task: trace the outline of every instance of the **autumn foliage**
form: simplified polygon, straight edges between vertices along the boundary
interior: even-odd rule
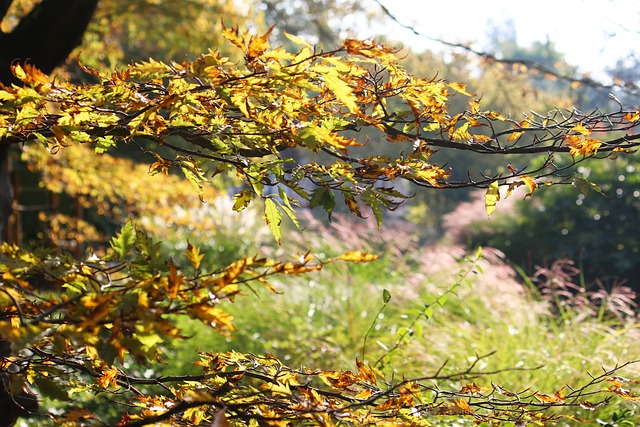
[[[244,63],[236,63],[212,50],[193,62],[165,63],[150,59],[110,73],[79,64],[96,83],[74,84],[51,78],[27,63],[15,63],[12,71],[23,84],[0,89],[0,144],[41,145],[48,153],[25,151],[33,168],[59,178],[65,172],[45,159],[80,144],[93,149],[91,155],[105,156],[133,146],[147,157],[149,175],[181,173],[200,200],[206,201],[210,177],[226,173],[243,184],[234,194],[234,211],[262,202],[265,220],[277,242],[281,241],[284,217],[297,226],[296,207],[321,207],[330,218],[339,200],[358,218],[372,213],[380,226],[385,209],[393,210],[409,195],[396,188],[400,182],[431,188],[477,187],[485,189],[486,210],[489,214],[497,207],[503,186],[507,197],[519,185],[532,193],[539,187],[572,180],[572,167],[586,157],[630,151],[637,145],[638,112],[591,113],[555,111],[516,120],[484,107],[464,84],[413,76],[399,66],[397,52],[374,41],[349,39],[333,51],[319,51],[297,36],[287,35],[297,52],[269,46],[269,32],[256,36],[226,27],[221,34],[242,52]],[[97,414],[67,406],[42,420],[43,424],[74,426],[116,423],[121,426],[204,425],[427,425],[433,417],[456,416],[487,425],[502,422],[542,424],[575,416],[555,414],[553,407],[596,408],[614,396],[633,401],[640,399],[631,389],[637,382],[617,376],[618,367],[590,377],[580,388],[547,391],[510,391],[497,384],[482,388],[473,381],[484,374],[476,365],[488,355],[478,355],[465,370],[451,374],[439,370],[414,379],[390,377],[365,360],[357,360],[352,370],[305,367],[290,369],[273,355],[201,352],[198,375],[153,377],[129,368],[163,361],[165,343],[186,338],[177,320],[189,318],[210,326],[217,333],[232,334],[236,328],[224,305],[257,287],[273,289],[269,281],[278,276],[307,274],[322,269],[328,262],[372,262],[376,256],[356,250],[326,261],[306,252],[285,261],[249,256],[220,269],[209,267],[199,248],[188,243],[181,259],[163,258],[159,244],[131,219],[110,242],[108,248],[78,260],[55,249],[28,250],[5,242],[1,247],[0,334],[13,345],[12,355],[4,354],[3,369],[13,394],[32,389],[48,401],[67,401],[82,393],[108,397],[117,412],[117,420],[101,420]],[[545,154],[546,160],[530,168],[509,166],[504,173],[454,181],[448,167],[432,163],[431,156],[437,148],[451,148],[485,154]],[[72,173],[66,178],[71,194],[108,212],[122,202],[103,182],[91,182]],[[379,155],[367,151],[368,138],[375,137],[401,149],[399,155]],[[453,95],[467,99],[465,111],[448,110]],[[440,389],[438,381],[460,384],[456,388]],[[569,160],[561,165],[554,160],[565,152]],[[136,215],[136,208],[117,216]]]

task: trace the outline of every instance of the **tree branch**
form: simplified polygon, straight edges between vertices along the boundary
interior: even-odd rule
[[[532,69],[544,75],[568,82],[587,86],[605,90],[619,89],[631,94],[638,94],[640,90],[636,84],[630,81],[618,83],[606,84],[593,79],[587,76],[578,77],[571,75],[560,73],[534,61],[522,59],[508,58],[499,58],[494,54],[485,51],[481,51],[464,44],[447,41],[439,38],[429,36],[420,32],[414,27],[403,22],[389,11],[379,0],[374,0],[382,10],[384,14],[400,26],[410,31],[415,35],[440,44],[450,47],[463,50],[484,59],[490,63],[499,63],[511,66],[516,65],[524,65],[528,70]]]

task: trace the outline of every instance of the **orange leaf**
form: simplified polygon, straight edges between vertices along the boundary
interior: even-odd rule
[[[251,61],[256,58],[264,54],[264,53],[269,47],[268,38],[275,26],[274,24],[267,32],[261,36],[254,36],[250,38],[249,45],[246,52],[247,61]]]
[[[336,389],[343,390],[348,387],[356,383],[358,380],[357,376],[351,371],[323,371],[318,374],[319,378],[328,385]]]
[[[362,362],[361,361],[356,359],[356,363],[362,380],[371,382],[372,383],[376,384],[376,377],[370,366],[366,365]]]
[[[519,131],[521,132],[513,132],[510,136],[507,141],[510,142],[518,140],[524,133],[524,131]],[[525,120],[521,122],[516,126],[521,129],[528,128],[531,126],[529,122]]]
[[[638,110],[634,112],[627,112],[629,113],[625,114],[624,119],[630,122],[638,122],[636,121],[640,120],[640,110]]]
[[[556,396],[537,393],[535,393],[534,396],[538,400],[543,403],[553,403],[558,402],[558,400]]]
[[[96,380],[96,384],[106,389],[110,385],[114,387],[114,388],[118,386],[117,382],[118,374],[118,369],[111,367],[102,371],[102,375]]]
[[[376,406],[375,409],[378,410],[398,409],[402,408],[403,404],[402,405],[402,400],[398,398],[391,398]]]
[[[483,394],[483,393],[488,390],[484,387],[479,386],[473,383],[469,383],[464,386],[460,389],[460,393],[467,394]]]
[[[574,156],[579,155],[585,155],[596,154],[598,150],[602,144],[602,142],[586,136],[582,135],[565,135],[564,140],[566,146],[570,148],[570,155]]]
[[[454,402],[456,407],[460,409],[463,413],[470,414],[474,412],[470,407],[467,401],[460,399],[455,399]]]
[[[399,58],[395,55],[399,50],[389,48],[372,40],[366,40],[346,39],[343,43],[343,48],[350,54],[355,55],[359,55],[370,58],[376,58],[385,61],[393,61]]]
[[[184,277],[178,273],[177,269],[173,263],[173,259],[170,259],[169,266],[170,270],[169,279],[169,286],[170,290],[169,295],[170,298],[176,298],[181,284],[184,283]]]

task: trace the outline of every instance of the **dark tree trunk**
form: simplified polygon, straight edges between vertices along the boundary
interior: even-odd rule
[[[79,44],[99,0],[44,0],[19,22],[11,33],[0,33],[0,82],[6,85],[20,83],[11,72],[10,65],[15,62],[27,62],[37,67],[45,73],[49,73],[64,62],[73,49]],[[37,401],[35,397],[25,392],[16,393],[11,390],[10,381],[12,374],[0,369],[0,427],[9,427],[15,424],[18,417],[28,415],[37,411]],[[13,192],[8,163],[11,146],[0,141],[0,238],[6,241],[9,219],[12,213]],[[11,354],[11,344],[0,336],[0,359]],[[5,16],[13,0],[0,0],[0,19]]]
[[[13,191],[10,172],[9,169],[9,151],[10,147],[8,144],[0,145],[0,240],[5,241],[9,241],[8,231],[9,221],[12,210]]]
[[[44,0],[19,22],[11,33],[0,33],[0,82],[6,85],[19,82],[11,72],[10,65],[15,62],[28,62],[48,74],[65,61],[73,49],[79,44],[99,0]],[[12,212],[13,191],[8,166],[10,145],[0,143],[0,238],[7,241],[8,222]],[[13,0],[0,0],[0,20],[7,12]]]
[[[11,33],[0,33],[0,81],[4,83],[15,82],[15,78],[11,73],[9,65],[16,60],[21,62],[26,61],[36,66],[45,73],[49,73],[64,62],[73,49],[78,46],[95,10],[98,0],[45,0],[40,3],[26,16],[19,23]],[[4,0],[0,4],[0,12],[6,12],[7,5],[12,2]]]

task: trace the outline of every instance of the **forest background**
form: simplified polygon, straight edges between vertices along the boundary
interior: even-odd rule
[[[528,396],[543,407],[560,406],[551,418],[535,418],[535,411],[502,415],[505,423],[591,420],[606,425],[633,425],[638,421],[636,395],[619,391],[635,383],[622,376],[598,376],[637,358],[639,347],[635,293],[640,287],[640,241],[635,221],[639,217],[640,191],[636,156],[604,156],[581,162],[564,185],[529,189],[499,202],[489,220],[484,189],[401,189],[412,197],[390,212],[356,216],[353,207],[327,206],[326,199],[310,203],[331,213],[298,211],[300,226],[284,221],[279,244],[265,220],[264,206],[254,203],[241,210],[242,182],[231,177],[215,178],[197,194],[190,180],[171,173],[149,177],[149,161],[137,147],[93,155],[95,147],[73,145],[54,154],[33,143],[12,153],[16,199],[8,239],[25,247],[47,246],[78,255],[97,256],[115,250],[124,235],[148,235],[160,242],[157,250],[174,271],[185,252],[196,270],[202,262],[209,271],[222,271],[234,262],[256,256],[279,259],[313,253],[323,265],[322,270],[305,277],[294,275],[270,281],[269,287],[249,287],[234,304],[225,304],[225,317],[216,317],[220,335],[202,325],[178,319],[183,338],[167,340],[138,330],[139,358],[154,356],[160,347],[166,363],[140,364],[130,359],[122,365],[142,378],[198,375],[209,351],[245,355],[243,363],[262,364],[246,355],[268,355],[292,367],[379,372],[386,377],[423,377],[425,372],[450,373],[434,381],[436,388],[459,390],[450,400],[420,415],[424,418],[438,417],[437,423],[488,422],[491,417],[464,402],[471,383],[479,396],[506,395]],[[121,70],[133,61],[191,62],[210,49],[239,62],[243,54],[222,36],[225,28],[238,27],[269,36],[270,44],[294,48],[297,36],[326,51],[340,45],[354,28],[401,25],[380,5],[336,0],[235,2],[195,1],[187,8],[176,2],[126,2],[101,0],[80,46],[54,74],[61,80],[91,84],[98,76],[86,70]],[[514,25],[507,24],[487,29],[489,44],[483,51],[465,42],[442,43],[443,51],[401,52],[403,66],[413,74],[467,83],[463,92],[476,94],[492,109],[519,121],[532,112],[637,109],[638,58],[631,55],[609,65],[603,78],[594,81],[565,60],[550,39],[519,46]],[[42,399],[37,415],[19,420],[24,425],[80,425],[119,422],[133,426],[139,413],[159,423],[171,407],[154,411],[163,400],[140,401],[128,419],[105,397],[52,369],[49,377],[28,378],[19,384]],[[522,167],[520,157],[483,156],[442,150],[431,156],[437,163],[451,166],[458,178],[492,176]],[[192,411],[180,418],[184,423],[220,425],[248,422],[230,404],[214,410],[216,417]],[[565,395],[588,384],[604,389],[621,399],[567,402]],[[16,2],[2,24],[7,32],[36,2]],[[390,156],[400,156],[402,148],[380,141],[372,134],[366,149]],[[91,386],[127,391],[103,370]],[[71,298],[86,291],[80,280],[66,280],[64,288]],[[323,263],[344,255],[364,264]],[[380,411],[396,409],[390,399],[374,408]],[[453,108],[464,109],[466,98],[451,98]],[[385,36],[377,40],[394,47],[403,43]],[[637,378],[638,366],[629,365],[623,374]],[[328,425],[327,419],[306,420]],[[146,151],[161,150],[151,144]]]

